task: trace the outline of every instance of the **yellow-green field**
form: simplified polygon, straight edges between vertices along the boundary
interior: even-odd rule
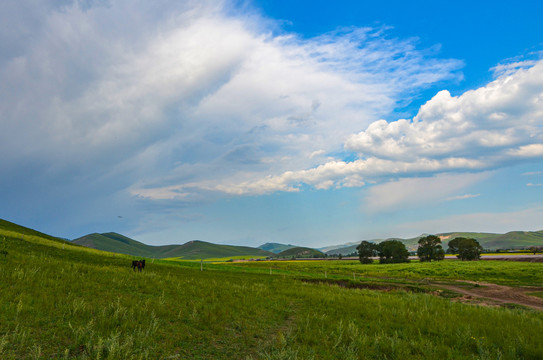
[[[427,291],[424,285],[405,288],[378,287],[379,284],[418,280],[428,277],[444,279],[478,279],[513,284],[541,284],[541,264],[493,262],[466,263],[451,261],[430,264],[362,265],[356,262],[331,261],[204,263],[202,272],[200,262],[150,260],[142,273],[132,271],[129,257],[96,251],[45,238],[3,232],[0,238],[0,247],[6,254],[0,256],[0,359],[437,359],[541,359],[543,355],[543,313],[523,308],[483,307],[459,303]],[[338,286],[353,273],[357,276],[349,284],[373,284],[374,289]]]

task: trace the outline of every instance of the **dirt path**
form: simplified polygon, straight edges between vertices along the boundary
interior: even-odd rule
[[[456,284],[434,282],[430,285],[449,290],[465,295],[457,301],[466,302],[471,302],[489,306],[496,305],[501,305],[511,303],[526,306],[538,310],[543,311],[543,299],[535,296],[527,295],[527,293],[543,291],[543,287],[510,287],[488,283],[463,281]]]

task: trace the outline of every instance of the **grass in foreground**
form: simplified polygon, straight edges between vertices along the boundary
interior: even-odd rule
[[[475,358],[540,359],[543,354],[543,345],[540,336],[543,331],[543,314],[519,309],[487,308],[464,305],[426,294],[397,291],[384,292],[343,288],[320,283],[308,283],[288,274],[288,269],[279,269],[270,277],[267,267],[257,268],[232,264],[204,265],[204,271],[200,271],[200,263],[151,261],[143,273],[134,273],[130,268],[130,258],[65,246],[50,246],[45,239],[18,238],[11,236],[4,242],[8,255],[0,258],[0,359],[34,358],[127,359],[185,358],[204,359],[424,359],[471,359]],[[381,276],[399,271],[394,265],[386,269],[375,264]],[[346,271],[342,264],[331,265],[330,273]],[[324,265],[314,263],[318,270],[303,268],[309,273],[319,273]],[[423,275],[411,268],[414,278]],[[461,268],[460,273],[469,275],[471,271]],[[286,267],[299,265],[282,262]],[[515,275],[501,275],[506,279]]]

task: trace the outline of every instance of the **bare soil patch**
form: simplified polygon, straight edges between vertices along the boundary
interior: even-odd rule
[[[488,258],[482,257],[481,260],[490,261],[494,260],[505,261],[510,261],[531,262],[542,262],[543,264],[543,257],[539,256],[538,257],[532,256],[518,256],[514,257],[504,257]]]
[[[356,282],[355,281],[335,279],[298,279],[304,282],[310,283],[325,284],[353,289],[366,289],[386,292],[393,291],[424,292],[449,298],[453,301],[488,306],[514,307],[518,305],[541,311],[543,311],[543,298],[531,295],[530,294],[543,292],[543,287],[512,287],[488,283],[468,281],[457,281],[453,283],[447,282],[425,281],[423,286],[419,286],[407,284],[387,284]],[[455,294],[460,294],[460,296],[455,296]]]
[[[441,283],[432,281],[431,285],[458,293],[464,296],[454,299],[457,301],[482,304],[490,306],[497,305],[517,304],[541,311],[543,311],[543,298],[526,294],[535,292],[542,291],[543,287],[512,287],[488,283],[464,281],[458,281],[457,284]]]

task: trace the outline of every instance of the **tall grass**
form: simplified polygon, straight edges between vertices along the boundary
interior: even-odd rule
[[[476,307],[455,303],[428,294],[347,289],[328,285],[301,281],[288,269],[275,265],[271,276],[266,266],[256,268],[231,264],[205,264],[201,272],[199,263],[187,262],[148,261],[146,269],[141,273],[131,271],[129,257],[51,243],[46,239],[15,236],[7,236],[1,245],[9,252],[6,256],[0,255],[0,359],[7,359],[165,359],[347,359],[464,358],[541,359],[543,347],[540,336],[543,331],[543,314],[531,311]],[[332,276],[342,276],[350,271],[338,264],[327,269]],[[316,278],[324,265],[315,264],[316,269],[302,268]]]

